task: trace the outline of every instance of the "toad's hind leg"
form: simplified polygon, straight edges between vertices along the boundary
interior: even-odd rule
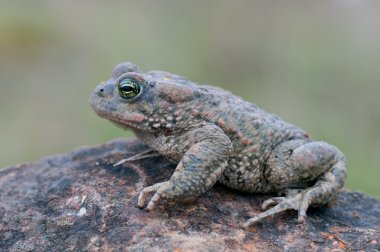
[[[288,189],[302,189],[299,193],[288,195],[285,197],[278,197],[265,201],[262,206],[264,211],[269,205],[275,205],[274,207],[248,220],[243,226],[248,226],[264,218],[289,209],[293,209],[298,211],[298,222],[303,223],[306,217],[306,211],[309,206],[320,206],[328,203],[332,201],[337,197],[339,190],[343,187],[346,175],[346,168],[345,159],[342,153],[335,147],[323,142],[306,142],[303,140],[292,140],[281,144],[276,147],[268,161],[268,167],[265,172],[266,178],[276,191],[285,191]]]

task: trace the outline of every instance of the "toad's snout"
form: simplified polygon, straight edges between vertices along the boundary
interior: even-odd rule
[[[116,110],[116,106],[112,100],[113,95],[115,86],[115,83],[106,82],[97,86],[94,91],[90,98],[89,102],[91,106],[95,111],[97,114],[103,116],[105,113]]]
[[[107,82],[102,84],[101,84],[95,88],[94,95],[95,95],[102,98],[108,97],[113,95],[114,89],[116,84]]]

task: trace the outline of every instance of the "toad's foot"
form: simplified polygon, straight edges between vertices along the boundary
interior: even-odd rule
[[[138,204],[137,204],[139,208],[144,208],[146,202],[150,195],[155,194],[154,197],[152,197],[147,207],[145,208],[149,211],[154,209],[157,203],[158,200],[159,202],[159,195],[157,194],[156,193],[159,187],[165,183],[167,182],[161,182],[163,183],[158,183],[148,187],[144,188],[140,193],[138,199]]]
[[[309,199],[308,192],[304,193],[300,193],[287,197],[275,197],[264,201],[262,205],[262,209],[265,210],[272,205],[276,205],[270,209],[259,214],[245,222],[243,226],[247,227],[258,221],[259,221],[267,217],[271,216],[289,209],[298,210],[298,223],[304,223],[306,216],[306,211],[309,206]]]
[[[195,199],[198,195],[191,191],[186,188],[187,184],[182,184],[184,183],[177,184],[170,180],[165,182],[155,184],[151,186],[144,188],[140,193],[138,200],[138,204],[137,204],[139,208],[143,208],[149,200],[149,202],[145,208],[147,211],[151,211],[155,209],[157,205],[161,204],[165,204],[169,202],[187,202]]]

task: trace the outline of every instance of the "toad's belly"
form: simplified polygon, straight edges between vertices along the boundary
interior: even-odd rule
[[[272,191],[270,184],[269,185],[264,176],[264,170],[265,166],[257,161],[259,160],[249,160],[251,161],[238,160],[235,158],[231,158],[228,163],[228,165],[219,180],[219,182],[231,188],[243,191],[259,193],[268,193]]]

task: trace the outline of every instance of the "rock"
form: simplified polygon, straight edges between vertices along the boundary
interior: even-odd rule
[[[126,250],[131,251],[256,251],[269,250],[273,251],[358,250],[372,251],[380,250],[380,201],[358,192],[343,191],[334,206],[308,210],[306,225],[297,225],[297,212],[288,211],[258,223],[246,230],[240,227],[249,217],[260,212],[260,203],[269,197],[238,192],[218,185],[190,205],[172,205],[167,209],[160,207],[155,211],[147,212],[136,207],[137,197],[143,187],[166,180],[170,177],[175,167],[163,158],[157,157],[126,163],[115,168],[113,164],[124,158],[145,150],[146,146],[136,140],[116,140],[94,147],[84,147],[67,154],[43,158],[37,161],[8,168],[0,171],[0,251],[55,251],[59,250],[92,251]]]

